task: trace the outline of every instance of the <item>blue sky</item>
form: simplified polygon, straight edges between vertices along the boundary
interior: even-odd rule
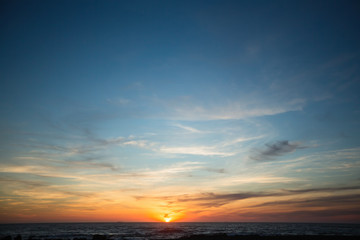
[[[359,222],[360,133],[360,35],[359,2],[353,1],[3,1],[1,5],[0,102],[0,182],[0,215],[9,222],[64,221],[140,221],[159,220],[165,215],[180,221],[332,221]]]

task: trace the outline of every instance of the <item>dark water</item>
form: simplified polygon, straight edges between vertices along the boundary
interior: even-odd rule
[[[349,236],[360,235],[360,224],[330,224],[308,223],[54,223],[48,224],[0,224],[0,237],[10,235],[14,237],[19,233],[25,240],[32,236],[39,239],[67,239],[82,238],[91,239],[93,235],[99,234],[111,236],[113,240],[132,239],[145,240],[151,238],[161,239],[162,238],[171,239],[198,234],[226,234],[230,236],[235,235],[262,235],[266,236],[271,235],[338,235]]]

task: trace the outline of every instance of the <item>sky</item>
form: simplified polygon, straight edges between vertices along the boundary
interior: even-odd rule
[[[0,6],[0,223],[39,222],[183,221],[220,222],[228,221],[253,222],[360,222],[360,1],[263,1],[189,0],[175,1],[96,1],[88,0],[18,1],[2,0]]]

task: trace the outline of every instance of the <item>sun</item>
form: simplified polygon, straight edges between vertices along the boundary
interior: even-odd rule
[[[164,220],[166,222],[170,222],[171,221],[171,217],[165,217]]]

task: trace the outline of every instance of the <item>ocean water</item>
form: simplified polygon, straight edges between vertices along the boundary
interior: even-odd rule
[[[106,235],[115,240],[128,239],[140,240],[153,239],[175,239],[180,237],[201,234],[252,235],[325,235],[360,236],[360,224],[331,224],[309,223],[186,223],[174,222],[172,223],[56,223],[34,224],[0,224],[0,237],[21,235],[23,240],[27,240],[30,236],[36,239],[66,239],[85,238],[91,240],[93,235]]]

